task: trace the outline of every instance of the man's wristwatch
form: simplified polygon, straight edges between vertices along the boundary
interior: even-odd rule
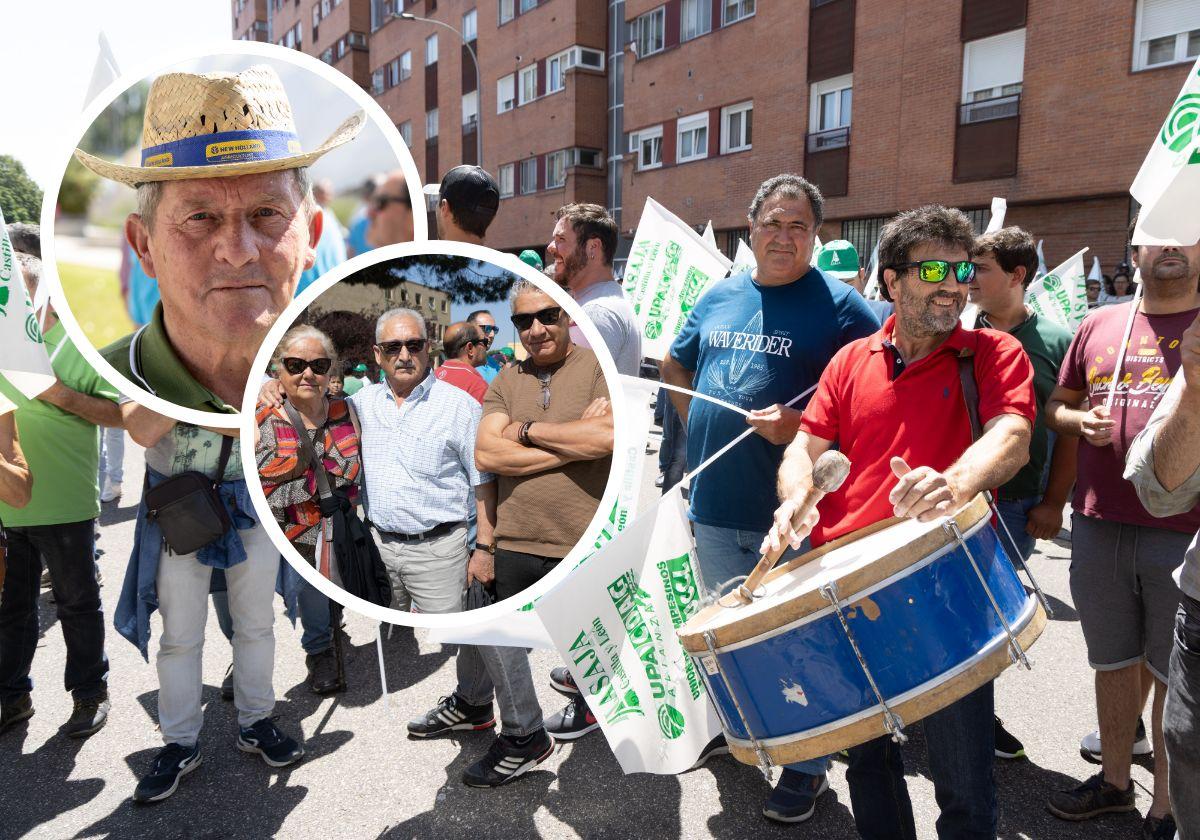
[[[476,543],[476,550],[483,550],[494,557],[496,550],[496,542],[490,543]]]
[[[529,438],[529,431],[534,421],[528,420],[523,423],[518,432],[518,442],[525,446],[533,446]]]

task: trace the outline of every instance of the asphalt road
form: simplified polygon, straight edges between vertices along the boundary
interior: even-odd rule
[[[769,789],[759,772],[724,756],[682,776],[623,775],[599,733],[558,748],[551,759],[510,786],[492,791],[469,790],[459,782],[460,772],[486,750],[492,736],[482,733],[424,741],[408,739],[403,724],[454,688],[453,649],[426,643],[423,632],[397,627],[384,643],[389,695],[382,697],[374,641],[376,624],[358,615],[348,614],[350,689],[330,699],[308,693],[298,631],[281,614],[277,622],[275,678],[280,726],[304,739],[307,756],[296,766],[277,771],[235,748],[236,715],[216,690],[231,656],[211,614],[204,661],[205,693],[204,764],[164,803],[143,808],[128,799],[161,742],[156,727],[157,672],[134,647],[110,631],[107,638],[113,708],[108,726],[82,744],[56,735],[72,708],[61,686],[64,646],[47,592],[42,595],[42,635],[34,665],[36,716],[0,737],[0,837],[230,837],[544,838],[855,837],[843,765],[833,764],[830,789],[810,822],[795,827],[770,824],[759,812]],[[997,708],[1009,729],[1024,741],[1030,760],[996,763],[1001,838],[1110,838],[1140,836],[1140,816],[1123,814],[1078,825],[1058,821],[1044,810],[1048,791],[1069,787],[1097,770],[1078,756],[1079,737],[1095,727],[1092,681],[1067,583],[1069,542],[1042,542],[1031,564],[1056,612],[1031,654],[1033,671],[1007,670],[997,682]],[[139,448],[127,446],[125,495],[117,505],[106,505],[99,528],[105,612],[111,617],[131,545],[142,464]],[[918,727],[910,727],[913,738],[905,752],[920,838],[935,838],[936,807]],[[1151,764],[1133,768],[1142,812],[1148,807]],[[546,715],[560,707],[562,698],[543,680],[537,688]],[[550,651],[533,652],[534,674],[546,674],[558,661]],[[654,493],[652,468],[647,468],[645,498]]]

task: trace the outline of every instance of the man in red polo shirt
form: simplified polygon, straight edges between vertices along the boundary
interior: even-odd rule
[[[929,521],[953,512],[982,491],[1005,484],[1026,463],[1035,411],[1032,367],[1017,338],[989,329],[966,331],[959,322],[975,267],[968,259],[975,241],[969,219],[959,210],[932,205],[902,213],[884,227],[878,245],[885,294],[897,308],[878,333],[843,347],[825,370],[780,468],[778,487],[782,502],[763,548],[786,541],[796,548],[809,533],[814,546],[895,515]],[[991,682],[923,721],[931,775],[941,813],[936,823],[939,837],[995,837],[996,805],[992,772],[994,741],[993,691]],[[864,838],[916,837],[900,751],[887,735],[851,749],[847,774],[857,829]],[[835,445],[851,460],[851,472],[840,490],[826,498],[797,530],[790,525],[799,500],[811,485],[812,463]],[[982,436],[974,443],[958,367],[959,356],[973,356]]]
[[[435,372],[436,377],[465,391],[482,404],[488,388],[487,382],[476,369],[485,363],[488,344],[477,325],[467,322],[456,322],[447,327],[443,340],[443,347],[447,359]]]

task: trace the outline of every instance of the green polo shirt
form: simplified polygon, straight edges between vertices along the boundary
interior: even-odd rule
[[[180,360],[170,343],[163,320],[163,311],[161,301],[155,308],[151,321],[146,327],[100,350],[102,356],[120,372],[136,384],[149,386],[148,390],[167,401],[188,408],[217,413],[237,413],[238,409],[229,405],[195,379]],[[136,352],[130,351],[137,336]]]
[[[0,374],[0,406],[7,400],[17,405],[15,417],[21,446],[34,478],[31,502],[18,510],[0,502],[0,522],[13,527],[56,525],[96,519],[100,511],[98,478],[99,452],[99,426],[40,399],[28,400]],[[87,363],[59,323],[43,335],[54,373],[63,385],[89,396],[118,401],[119,393]]]
[[[1051,455],[1045,417],[1046,404],[1056,384],[1058,373],[1072,340],[1072,334],[1061,326],[1030,311],[1025,321],[1009,332],[1020,341],[1031,362],[1034,372],[1034,385],[1037,413],[1032,432],[1029,461],[1010,481],[999,489],[999,496],[1007,499],[1040,498],[1044,491],[1043,477],[1046,465]],[[975,327],[990,327],[985,314],[980,314]]]

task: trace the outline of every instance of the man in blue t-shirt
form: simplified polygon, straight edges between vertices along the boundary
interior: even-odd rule
[[[670,395],[687,429],[687,464],[693,469],[745,431],[748,424],[757,431],[701,472],[691,483],[691,511],[701,575],[710,589],[749,572],[759,558],[758,549],[772,522],[772,513],[778,502],[774,481],[786,446],[795,437],[807,397],[789,407],[787,403],[816,385],[825,366],[842,346],[879,330],[879,322],[855,289],[811,266],[815,235],[823,219],[823,198],[815,186],[798,175],[784,174],[769,179],[761,185],[750,207],[751,245],[758,267],[718,282],[700,299],[661,365],[663,380],[751,411],[748,418],[710,401],[671,391]],[[789,764],[765,806],[763,815],[782,822],[799,822],[811,816],[818,796],[826,790],[827,759]]]

